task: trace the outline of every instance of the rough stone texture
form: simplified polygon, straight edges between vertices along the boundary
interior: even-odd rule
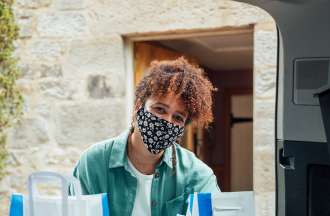
[[[119,134],[120,130],[124,128],[124,122],[121,115],[120,115],[125,108],[124,103],[122,99],[108,99],[105,101],[94,101],[76,104],[64,104],[57,107],[55,111],[56,115],[55,120],[55,137],[58,144],[66,146],[75,145],[79,147],[85,146],[96,140],[106,139]]]
[[[67,58],[63,62],[63,75],[73,80],[78,78],[77,77],[84,79],[88,79],[89,76],[95,74],[107,76],[107,83],[112,89],[111,95],[115,97],[124,97],[125,87],[125,71],[124,50],[122,37],[116,36],[108,36],[105,38],[96,38],[92,40],[79,40],[73,41],[68,49]]]
[[[49,77],[62,77],[62,70],[61,65],[58,64],[52,65],[41,64],[38,69],[39,69],[40,73],[40,77],[42,78]]]
[[[49,37],[73,37],[82,36],[86,34],[87,30],[87,22],[85,17],[82,13],[78,12],[57,12],[55,13],[48,13],[40,15],[38,18],[37,30],[40,36]]]
[[[49,6],[50,5],[52,1],[50,0],[17,0],[17,5],[24,8],[35,9],[36,9]]]
[[[260,70],[258,69],[255,70],[256,74],[255,79],[255,83],[259,83],[263,85],[256,85],[255,88],[256,94],[258,98],[263,99],[268,99],[275,98],[275,93],[274,88],[276,84],[276,79],[274,80],[275,75],[276,71],[276,67],[271,67],[267,68],[264,68]]]
[[[85,9],[88,5],[88,1],[86,0],[56,0],[54,3],[57,9],[62,10],[76,10]]]
[[[262,27],[256,27],[256,30],[254,35],[256,39],[255,40],[255,49],[256,51],[260,50],[267,50],[267,52],[259,53],[261,52],[255,52],[254,55],[254,64],[260,66],[276,66],[277,60],[277,35],[273,33],[275,32],[272,30],[267,30],[267,31],[260,29]]]
[[[114,73],[119,74],[124,73],[123,49],[122,40],[119,36],[113,36],[115,37],[100,38],[96,38],[92,40],[76,40],[72,42],[69,48],[67,57],[64,63],[66,67],[70,68],[77,70],[70,70],[68,76],[72,76],[74,77],[82,73],[91,74],[98,73],[98,74],[102,73],[106,74],[111,73],[114,67],[120,69],[120,71],[112,72]],[[75,72],[80,73],[76,74]]]
[[[259,99],[260,100],[255,100],[255,104],[253,105],[257,108],[256,109],[254,117],[255,121],[254,139],[255,143],[254,146],[256,147],[263,146],[263,147],[267,146],[269,147],[274,146],[275,134],[274,135],[275,123],[275,101],[276,100],[272,99],[267,100]]]
[[[59,58],[63,53],[63,46],[60,42],[48,40],[49,39],[40,39],[38,40],[32,41],[28,46],[27,50],[27,54],[29,54],[31,58],[37,61],[43,62],[44,61],[48,61],[52,62],[58,60]]]
[[[254,188],[258,195],[259,194],[270,192],[274,192],[275,190],[275,183],[274,178],[275,168],[274,147],[275,146],[265,146],[267,147],[260,146],[262,147],[258,146],[254,148]]]
[[[268,22],[263,22],[255,24],[254,43],[254,123],[253,121],[254,129],[253,133],[254,135],[254,186],[256,206],[256,216],[270,216],[275,215],[275,154],[275,98],[276,94],[275,90],[276,84],[276,66],[277,46],[276,31],[274,23],[270,21]]]
[[[34,79],[39,78],[39,74],[34,70],[32,70],[30,65],[28,64],[19,64],[18,66],[21,72],[21,78],[28,79]]]
[[[34,17],[34,11],[31,9],[27,9],[19,7],[17,7],[18,6],[20,5],[16,5],[16,6],[16,8],[14,4],[14,12],[13,10],[16,19],[28,19]]]
[[[257,205],[256,210],[256,215],[269,216],[275,216],[275,192],[266,192],[268,193],[256,194],[255,197],[255,201]]]
[[[101,35],[115,33],[154,32],[161,32],[170,30],[183,29],[209,28],[223,26],[223,18],[222,7],[225,3],[225,1],[219,1],[207,0],[202,3],[198,1],[163,1],[165,2],[153,1],[146,2],[139,0],[141,1],[135,1],[133,7],[131,1],[98,1],[94,3],[95,7],[91,8],[91,13],[90,17],[91,23],[91,32],[97,35]],[[127,13],[112,13],[112,11],[127,11]]]
[[[34,32],[34,22],[32,18],[27,18],[25,19],[19,19],[17,22],[20,27],[19,32],[19,37],[22,38],[28,38],[32,37],[32,36]]]
[[[110,97],[111,95],[111,88],[108,83],[107,79],[105,76],[101,76],[95,75],[97,76],[90,76],[88,79],[88,86],[87,86],[89,94],[89,97],[97,99],[101,98]]]
[[[76,92],[75,85],[72,85],[74,81],[52,78],[47,78],[49,79],[44,79],[39,81],[39,83],[40,93],[47,98],[51,98],[55,99],[64,100],[62,99],[72,100],[75,93]]]
[[[275,205],[274,184],[275,180],[274,165],[274,119],[276,60],[276,27],[271,18],[267,13],[255,7],[227,0],[183,1],[160,1],[130,0],[126,1],[88,0],[16,0],[15,13],[21,28],[20,39],[15,44],[16,50],[15,54],[19,59],[19,64],[24,73],[18,83],[24,94],[24,119],[21,126],[16,126],[9,131],[8,147],[9,153],[6,170],[8,174],[0,183],[0,215],[8,215],[9,195],[14,192],[26,192],[26,181],[29,174],[37,170],[51,170],[63,173],[70,173],[81,152],[90,144],[119,133],[126,127],[126,118],[130,115],[126,112],[125,101],[132,98],[127,98],[126,85],[125,53],[124,38],[130,38],[140,33],[153,34],[184,32],[188,30],[207,30],[225,27],[237,27],[245,25],[254,25],[254,86],[254,188],[256,195],[256,208],[257,216],[275,216]]]
[[[1,215],[8,215],[8,211],[9,205],[10,194],[17,192],[27,193],[27,177],[33,172],[43,170],[53,171],[62,173],[68,175],[72,173],[72,168],[78,159],[82,151],[76,148],[59,147],[52,144],[34,147],[28,146],[28,148],[22,149],[10,149],[10,153],[7,162],[8,166],[6,170],[7,176],[1,181],[0,186],[0,201]]]
[[[37,118],[28,118],[23,120],[19,123],[16,126],[13,130],[8,139],[8,147],[11,148],[28,148],[31,146],[39,145],[42,144],[46,144],[49,140],[48,130],[47,126],[47,122],[43,119],[39,117]]]
[[[62,70],[61,65],[57,64],[51,65],[41,63],[40,65],[38,64],[31,64],[27,63],[29,64],[23,64],[19,65],[19,66],[21,73],[21,77],[25,79],[35,80],[41,78],[47,78],[52,77],[57,78],[62,77]]]

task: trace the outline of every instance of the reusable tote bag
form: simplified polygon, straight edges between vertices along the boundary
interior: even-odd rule
[[[51,172],[38,172],[30,175],[28,181],[28,189],[29,193],[27,196],[22,194],[13,194],[11,197],[11,202],[9,216],[109,216],[108,198],[107,194],[87,195],[82,195],[80,185],[78,180],[72,177],[65,177],[59,174]],[[55,183],[60,183],[61,195],[54,196],[40,195],[37,189],[36,185],[41,183],[46,184]],[[74,196],[68,196],[69,190],[69,186],[71,186],[75,194]]]
[[[188,207],[187,211],[186,216],[233,216],[231,215],[240,216],[255,216],[253,192],[249,191],[244,192],[224,192],[218,193],[214,195],[210,193],[195,193],[190,195],[188,199]]]

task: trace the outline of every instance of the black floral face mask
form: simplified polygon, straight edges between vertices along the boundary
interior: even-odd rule
[[[137,120],[137,124],[141,134],[144,143],[147,148],[150,152],[154,154],[158,154],[161,150],[165,149],[170,146],[175,142],[178,137],[182,136],[184,131],[184,126],[181,127],[174,124],[158,117],[145,109],[144,105],[143,107],[139,109],[136,116]]]

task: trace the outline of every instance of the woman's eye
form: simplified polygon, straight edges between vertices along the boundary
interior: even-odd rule
[[[180,116],[177,115],[175,116],[174,117],[176,121],[181,123],[184,122],[184,119]]]
[[[164,114],[165,113],[165,109],[161,107],[154,107],[155,111],[160,114]]]

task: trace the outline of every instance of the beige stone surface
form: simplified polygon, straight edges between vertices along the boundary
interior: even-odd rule
[[[20,58],[19,64],[23,69],[23,75],[18,83],[24,94],[24,120],[21,126],[16,126],[9,130],[7,176],[0,182],[0,215],[8,215],[9,195],[14,192],[26,192],[26,180],[30,173],[39,170],[52,170],[68,174],[72,169],[81,152],[90,144],[106,137],[115,135],[126,127],[126,101],[129,95],[126,91],[128,72],[125,66],[125,39],[139,35],[158,34],[217,29],[224,27],[236,27],[250,24],[255,25],[254,42],[254,163],[254,187],[256,194],[256,208],[257,216],[270,216],[275,214],[274,177],[274,133],[274,112],[276,60],[276,30],[274,22],[267,13],[255,7],[227,0],[208,0],[204,1],[190,0],[177,1],[173,0],[163,1],[130,0],[126,1],[87,0],[16,0],[15,11],[18,22],[21,27],[19,40],[16,44],[16,55]],[[95,75],[101,79],[92,91],[88,86]]]
[[[67,146],[74,145],[82,149],[92,142],[99,141],[118,135],[124,127],[125,119],[124,115],[125,103],[120,99],[107,99],[107,101],[97,101],[99,100],[77,103],[61,104],[54,109],[55,116],[54,119],[54,133],[56,141],[59,145],[63,145]]]
[[[256,209],[256,215],[261,216],[275,216],[275,192],[268,192],[264,193],[255,195]]]
[[[275,164],[274,151],[274,147],[270,146],[259,146],[254,148],[254,171],[253,169],[254,177],[254,189],[257,195],[258,195],[269,192],[274,192],[275,190]]]

